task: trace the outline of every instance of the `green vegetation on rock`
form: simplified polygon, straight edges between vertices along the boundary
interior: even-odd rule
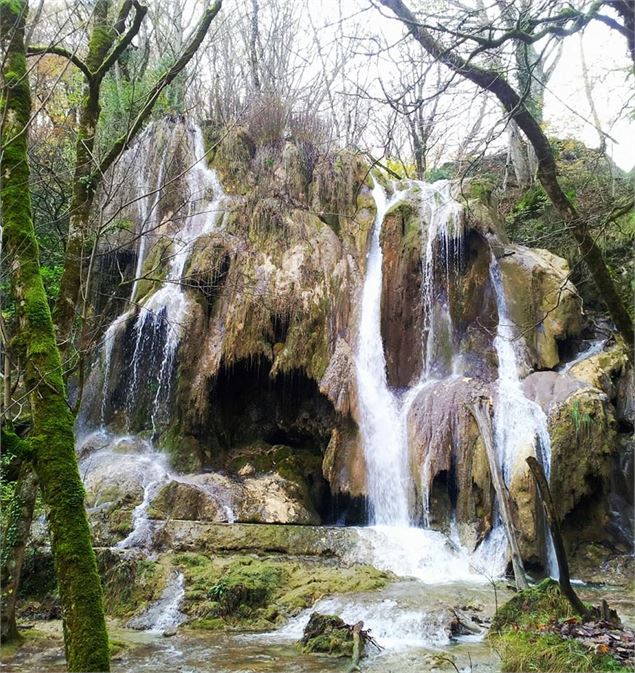
[[[180,567],[185,576],[186,595],[183,610],[192,620],[192,627],[207,629],[236,628],[254,630],[270,629],[312,604],[321,597],[328,594],[376,590],[386,585],[392,579],[389,574],[364,565],[342,567],[328,562],[279,556],[261,557],[247,555],[237,556],[213,557],[192,553],[183,553],[175,556],[174,563]]]
[[[558,584],[554,580],[546,579],[535,587],[520,592],[496,611],[489,636],[492,646],[502,658],[501,670],[506,672],[527,671],[558,673],[602,671],[627,671],[617,660],[608,655],[596,654],[577,640],[562,637],[559,633],[549,632],[549,627],[563,620],[577,620],[568,601],[561,594]]]

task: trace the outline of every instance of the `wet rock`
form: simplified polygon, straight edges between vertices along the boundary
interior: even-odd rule
[[[334,495],[343,494],[354,497],[366,496],[367,492],[367,483],[365,457],[361,437],[356,427],[351,424],[344,424],[333,429],[329,443],[325,452],[323,463],[323,473],[330,486],[331,491]]]
[[[214,473],[176,478],[164,486],[150,504],[149,517],[157,519],[178,519],[194,521],[267,523],[320,524],[320,518],[307,500],[307,495],[301,485],[274,474],[261,475],[238,480]]]
[[[629,363],[626,349],[621,345],[615,345],[610,348],[581,361],[570,368],[569,375],[591,386],[602,390],[615,405],[618,419],[623,419],[631,423],[635,420],[635,394],[633,390],[633,370]]]
[[[524,338],[527,348],[527,364],[536,369],[550,369],[559,363],[558,341],[577,336],[583,327],[582,302],[573,284],[568,280],[569,268],[566,261],[545,250],[525,248],[517,245],[506,245],[498,259],[510,318]]]
[[[339,657],[351,657],[353,652],[353,627],[347,624],[339,617],[335,615],[325,615],[315,612],[310,615],[309,621],[304,630],[301,642],[303,651],[309,653],[321,653]]]
[[[232,496],[233,485],[226,478],[216,474],[212,480],[209,475],[201,475],[189,481],[171,481],[162,488],[151,502],[148,512],[150,518],[159,519],[176,518],[196,521],[227,522],[233,519],[233,512],[230,504]]]
[[[608,516],[606,496],[609,490],[612,459],[616,451],[615,420],[613,411],[605,394],[596,388],[576,384],[567,377],[555,378],[553,373],[541,372],[527,377],[524,388],[529,397],[546,406],[552,453],[551,468],[551,490],[558,511],[563,520],[563,535],[570,544],[576,544],[583,540],[606,540]],[[549,390],[551,394],[545,395],[545,390]]]
[[[492,490],[486,453],[476,424],[470,410],[470,406],[476,397],[485,390],[476,380],[459,377],[453,377],[440,381],[433,381],[425,385],[412,401],[407,420],[407,429],[410,443],[413,480],[417,489],[416,496],[419,503],[425,498],[426,490],[430,495],[430,516],[436,527],[449,526],[451,504],[456,504],[456,513],[461,541],[472,549],[487,534],[492,524]]]
[[[420,371],[422,364],[422,351],[421,334],[423,327],[422,296],[421,286],[422,278],[422,231],[419,199],[415,192],[399,202],[385,216],[381,234],[381,245],[383,256],[383,266],[381,308],[381,329],[385,352],[388,383],[394,387],[403,387],[409,384]]]
[[[236,520],[241,522],[258,523],[278,523],[319,525],[320,518],[307,502],[306,495],[301,486],[296,483],[274,475],[264,475],[259,477],[246,479],[243,483],[242,499],[238,504],[236,514]]]
[[[230,526],[205,522],[166,520],[162,530],[165,548],[181,551],[258,553],[277,552],[290,555],[316,557],[345,557],[358,541],[357,532],[351,528],[319,527],[298,525],[292,526],[235,523]]]
[[[144,477],[143,468],[134,456],[112,454],[109,452],[104,455],[94,454],[82,462],[80,471],[84,476],[84,485],[86,492],[86,504],[95,544],[102,546],[114,544],[127,535],[132,529],[132,513],[135,507],[142,502],[144,495]]]

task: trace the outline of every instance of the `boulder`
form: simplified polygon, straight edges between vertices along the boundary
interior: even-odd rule
[[[546,250],[532,249],[510,244],[503,247],[498,256],[509,317],[523,337],[527,348],[527,365],[535,369],[549,369],[555,367],[560,361],[558,342],[579,335],[583,325],[582,302],[574,286],[568,279],[570,271],[567,262]]]
[[[562,521],[563,534],[567,543],[573,545],[585,540],[601,541],[611,536],[608,530],[609,517],[607,495],[610,489],[612,464],[616,449],[616,425],[613,411],[606,395],[600,390],[563,376],[559,382],[552,372],[537,372],[526,378],[523,386],[527,395],[543,406],[548,418],[548,429],[551,441],[551,475],[550,484],[555,505]]]
[[[616,408],[617,417],[631,423],[635,422],[635,393],[633,389],[633,369],[629,362],[626,348],[621,344],[616,344],[611,347],[576,363],[568,371],[569,375],[593,387],[602,390],[613,403]]]
[[[274,473],[242,478],[230,478],[217,473],[176,477],[164,486],[151,501],[148,514],[153,519],[178,519],[219,523],[231,522],[303,524],[316,525],[321,521],[307,497],[306,491],[296,482],[285,479]]]
[[[411,454],[412,473],[419,507],[428,492],[430,501],[430,522],[435,527],[449,527],[452,503],[456,505],[456,517],[462,542],[472,549],[488,533],[492,525],[493,495],[486,453],[475,421],[470,410],[472,402],[485,391],[476,380],[456,376],[440,381],[432,381],[422,386],[411,402],[407,418],[407,429]]]

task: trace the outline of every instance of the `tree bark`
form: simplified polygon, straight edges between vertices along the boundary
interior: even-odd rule
[[[538,166],[538,178],[559,215],[565,223],[577,242],[582,256],[594,280],[599,296],[604,302],[613,321],[629,347],[633,347],[634,335],[632,318],[613,281],[602,254],[585,222],[562,190],[557,177],[555,157],[550,144],[538,122],[529,111],[520,95],[515,91],[499,72],[482,68],[464,59],[454,51],[441,45],[430,32],[421,26],[412,12],[401,0],[380,0],[381,4],[391,9],[407,27],[410,32],[426,51],[453,71],[461,75],[481,88],[491,92],[496,96],[513,121],[517,123],[534,149]]]
[[[512,563],[517,589],[522,590],[529,588],[522,559],[517,540],[511,512],[511,508],[504,479],[499,465],[494,443],[492,428],[489,401],[481,400],[471,407],[471,411],[476,421],[485,446],[489,464],[490,472],[500,508],[500,513],[505,529],[511,552]]]
[[[16,621],[16,606],[24,555],[30,531],[37,492],[37,483],[35,473],[29,460],[23,460],[12,500],[8,507],[6,527],[3,531],[0,570],[0,579],[2,607],[0,614],[0,640],[4,643],[20,639]]]
[[[109,652],[100,581],[84,506],[84,492],[76,460],[73,430],[74,420],[67,403],[59,351],[57,347],[50,310],[40,271],[39,252],[32,220],[27,145],[27,132],[31,111],[31,102],[24,41],[25,20],[28,9],[27,0],[0,0],[0,31],[4,55],[2,97],[0,101],[2,155],[0,159],[1,199],[7,260],[13,276],[17,316],[20,323],[26,354],[24,385],[29,394],[32,418],[32,429],[29,439],[36,472],[48,518],[52,551],[62,607],[66,655],[69,671],[109,671]]]
[[[557,514],[555,509],[548,484],[541,465],[534,457],[528,457],[526,461],[536,482],[547,520],[552,535],[559,571],[559,583],[561,592],[568,600],[577,614],[585,618],[589,616],[589,612],[577,595],[570,584],[570,576],[567,558],[559,526]]]

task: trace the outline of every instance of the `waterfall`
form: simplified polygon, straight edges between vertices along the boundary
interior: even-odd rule
[[[172,635],[175,631],[186,619],[186,615],[179,610],[185,596],[185,581],[183,573],[179,572],[172,576],[158,600],[152,604],[140,615],[129,621],[127,625],[130,628],[138,629],[161,635]]]
[[[144,162],[141,170],[136,172],[135,186],[140,196],[134,201],[139,221],[137,229],[137,262],[130,297],[130,308],[114,320],[106,331],[102,345],[102,358],[103,377],[100,420],[103,427],[107,422],[107,408],[111,375],[112,355],[118,336],[138,308],[133,330],[134,346],[128,367],[125,404],[127,422],[129,426],[137,409],[142,364],[153,372],[150,381],[143,381],[144,389],[154,391],[149,413],[153,434],[157,434],[167,419],[177,351],[189,313],[189,300],[183,288],[183,274],[194,244],[200,237],[212,231],[218,221],[225,195],[215,172],[207,166],[201,128],[189,122],[183,122],[169,126],[170,136],[166,139],[157,138],[157,128],[150,126],[141,137],[137,145],[125,155],[123,162],[126,166],[138,161],[140,154]],[[187,191],[187,202],[177,230],[171,234],[172,244],[164,280],[156,291],[140,300],[137,296],[147,251],[153,238],[158,239],[157,230],[167,225],[161,221],[159,213],[168,159],[176,141],[181,141],[184,134],[186,145],[186,168],[181,177]],[[153,173],[149,166],[149,145],[161,141],[158,169]]]
[[[372,191],[377,211],[373,225],[370,249],[368,254],[366,274],[362,294],[360,326],[355,360],[361,419],[360,426],[367,467],[368,491],[371,519],[374,523],[398,526],[408,526],[410,521],[409,512],[409,484],[408,451],[403,435],[397,399],[388,388],[385,357],[381,333],[382,255],[380,240],[382,223],[388,209],[400,196],[399,192],[389,203],[383,187],[376,180]]]
[[[135,327],[137,337],[133,359],[133,384],[130,389],[130,395],[134,396],[138,380],[140,358],[145,350],[142,346],[157,331],[164,330],[165,334],[155,396],[152,407],[151,420],[153,432],[157,433],[163,404],[169,402],[175,357],[189,309],[188,299],[182,288],[183,273],[193,245],[198,238],[210,232],[216,223],[222,201],[225,196],[215,171],[207,167],[201,129],[197,126],[190,130],[194,163],[184,175],[189,196],[187,212],[183,225],[174,241],[175,249],[171,257],[166,278],[159,289],[141,304]],[[213,194],[212,201],[206,199],[210,187]]]
[[[509,318],[500,267],[493,253],[489,269],[491,282],[494,289],[498,314],[498,325],[494,345],[498,358],[498,376],[494,415],[494,437],[499,463],[506,485],[510,484],[515,459],[529,441],[533,444],[537,458],[542,464],[548,482],[550,478],[551,466],[551,444],[546,416],[540,405],[528,399],[524,394],[518,373],[517,355],[515,349],[516,338],[514,327]],[[547,565],[549,573],[553,576],[558,571],[550,532],[547,537]],[[498,545],[506,556],[506,545]],[[502,526],[502,522],[498,521],[496,526]],[[500,534],[496,536],[500,541]]]
[[[458,374],[460,370],[454,344],[454,330],[449,308],[452,277],[460,263],[463,230],[461,205],[451,197],[451,182],[443,181],[433,185],[417,181],[409,181],[407,190],[396,191],[389,202],[382,186],[376,181],[372,190],[377,210],[373,228],[362,295],[360,324],[355,364],[361,415],[360,426],[367,468],[368,494],[372,521],[377,524],[409,527],[411,520],[410,504],[413,487],[410,471],[407,420],[411,405],[424,387],[439,377]],[[382,253],[380,242],[382,224],[387,211],[408,193],[420,196],[420,205],[424,277],[422,285],[422,300],[426,310],[422,341],[425,364],[418,382],[399,398],[387,385],[386,362],[381,333]],[[430,451],[424,460],[422,479],[424,526],[429,522],[429,483]],[[435,254],[435,246],[440,246],[440,259]],[[443,282],[439,282],[440,273],[444,275]]]
[[[425,365],[422,374],[423,381],[460,373],[460,358],[455,354],[454,339],[454,328],[450,312],[450,296],[453,277],[461,262],[463,228],[462,207],[451,195],[451,181],[440,181],[432,185],[420,182],[416,183],[421,191],[421,220],[428,223],[427,231],[422,225],[422,235],[425,239],[425,256],[422,260],[424,271],[423,277],[424,335],[422,342]],[[445,274],[445,283],[438,282],[440,272]],[[434,247],[436,243],[440,248],[440,255],[435,255]]]

